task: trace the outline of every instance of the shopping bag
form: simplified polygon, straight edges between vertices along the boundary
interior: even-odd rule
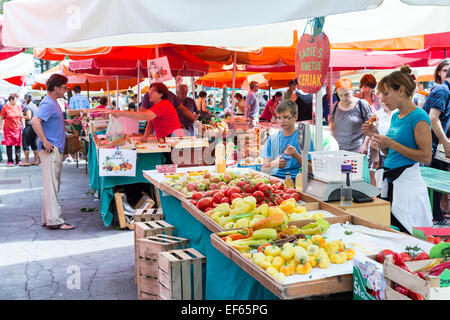
[[[111,142],[112,142],[123,139],[124,137],[124,131],[122,125],[118,119],[117,117],[112,117],[110,114],[110,119],[107,127],[106,134],[105,134],[107,139]]]

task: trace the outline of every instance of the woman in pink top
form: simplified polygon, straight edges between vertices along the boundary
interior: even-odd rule
[[[13,145],[15,148],[15,160],[16,164],[21,164],[20,159],[22,140],[22,127],[24,127],[23,112],[21,106],[17,102],[19,96],[15,93],[8,96],[8,103],[4,105],[1,111],[0,118],[0,135],[3,130],[3,138],[1,144],[6,146],[7,151],[8,163],[9,167],[13,165],[13,160],[12,153]]]
[[[100,104],[94,109],[105,109],[107,108],[108,98],[106,96],[102,96],[103,97],[100,97],[99,102]]]
[[[260,121],[271,121],[272,117],[275,117],[275,111],[282,98],[282,93],[278,91],[266,105],[264,110],[261,116],[260,117]]]

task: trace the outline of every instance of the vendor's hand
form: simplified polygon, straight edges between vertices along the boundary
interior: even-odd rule
[[[374,134],[372,138],[372,141],[376,144],[373,146],[377,146],[377,148],[382,149],[386,148],[390,148],[392,141],[392,139],[388,138],[388,137],[377,134]]]
[[[447,140],[447,143],[444,143],[443,145],[446,157],[446,158],[450,158],[450,140]]]
[[[272,161],[271,163],[271,167],[273,168],[277,168],[282,169],[286,167],[287,165],[287,160],[283,159],[281,157],[277,159]]]
[[[300,157],[300,155],[296,148],[291,145],[288,145],[284,152],[285,154],[294,158],[296,158]]]
[[[367,154],[368,150],[368,149],[367,145],[363,144],[359,149],[359,153],[363,154]]]
[[[372,137],[373,135],[378,133],[377,128],[373,125],[374,124],[370,125],[367,120],[362,126],[362,133],[367,136]]]
[[[54,146],[48,141],[44,141],[46,142],[43,142],[43,149],[48,152],[49,152],[49,153],[53,151]]]

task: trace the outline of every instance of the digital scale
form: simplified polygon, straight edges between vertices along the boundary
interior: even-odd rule
[[[313,173],[309,177],[308,166],[308,157],[302,157],[302,192],[320,199],[323,201],[340,201],[340,195],[341,181],[327,181],[314,178]],[[365,202],[372,201],[372,198],[377,196],[381,193],[379,189],[361,179],[362,180],[352,180],[352,197],[355,202]],[[310,125],[306,123],[298,123],[298,140],[302,155],[308,154],[311,142],[311,132]]]

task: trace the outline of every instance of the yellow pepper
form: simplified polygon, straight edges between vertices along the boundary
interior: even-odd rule
[[[303,213],[307,212],[307,209],[305,207],[301,206],[296,206],[293,211],[295,213]]]
[[[355,251],[351,248],[349,248],[345,251],[343,252],[345,252],[347,256],[347,260],[351,260],[353,259],[355,255]]]
[[[310,245],[306,248],[308,255],[318,256],[319,252],[319,246],[313,244],[311,245]]]
[[[295,202],[290,201],[286,200],[279,205],[279,208],[283,210],[286,213],[293,213],[296,206]]]
[[[346,262],[347,260],[347,256],[345,252],[339,252],[341,253],[336,253],[331,255],[331,262],[335,264],[342,264]]]
[[[318,265],[319,259],[318,257],[314,256],[309,256],[308,262],[310,263],[312,267],[316,267]]]
[[[267,256],[266,256],[265,260],[271,263],[273,262],[274,256],[269,255]]]
[[[278,270],[284,265],[284,259],[280,256],[276,256],[271,264],[271,266]]]
[[[331,256],[332,255],[339,252],[339,243],[338,245],[337,241],[331,241],[327,243],[326,242],[325,248],[328,254],[329,255]]]
[[[244,252],[243,254],[246,258],[251,259],[252,258],[252,254],[248,252]]]
[[[260,266],[265,260],[265,256],[264,253],[260,252],[256,254],[253,257],[253,261],[256,265]]]
[[[301,264],[303,264],[308,261],[308,257],[309,259],[307,252],[304,248],[298,246],[294,248],[295,252],[295,259]]]
[[[324,248],[326,243],[324,237],[320,235],[313,235],[311,238],[311,242],[315,245],[319,246],[320,248]]]
[[[265,270],[269,268],[270,266],[271,268],[271,264],[267,259],[263,261],[262,261],[260,265],[259,266]]]
[[[302,247],[306,249],[308,246],[312,244],[311,240],[309,239],[299,239],[297,242],[297,246],[298,246]]]
[[[295,253],[295,252],[293,247],[287,247],[281,251],[281,257],[285,260],[290,260],[294,257]]]
[[[346,248],[345,243],[339,240],[336,241],[339,247],[339,252],[341,252],[345,251]]]
[[[299,264],[296,268],[296,272],[299,274],[305,274],[309,273],[312,269],[312,265],[308,262],[304,263],[306,264]]]
[[[265,248],[264,253],[265,255],[278,256],[281,252],[281,248],[277,246],[269,246]]]
[[[294,265],[289,265],[285,264],[285,265],[281,267],[279,271],[285,275],[285,276],[289,276],[295,274],[296,268]]]
[[[283,273],[279,272],[273,276],[278,282],[283,283],[285,282],[285,275]]]
[[[289,248],[289,247],[294,248],[294,244],[290,242],[287,242],[283,244],[282,248],[284,249]]]
[[[278,270],[273,267],[270,267],[266,269],[266,271],[269,275],[274,276],[278,273]]]
[[[320,255],[318,259],[318,267],[322,269],[327,269],[331,262],[329,257],[327,256],[329,255]]]
[[[257,208],[260,210],[260,214],[264,216],[264,217],[268,217],[270,212],[270,207],[266,204],[264,204]]]

